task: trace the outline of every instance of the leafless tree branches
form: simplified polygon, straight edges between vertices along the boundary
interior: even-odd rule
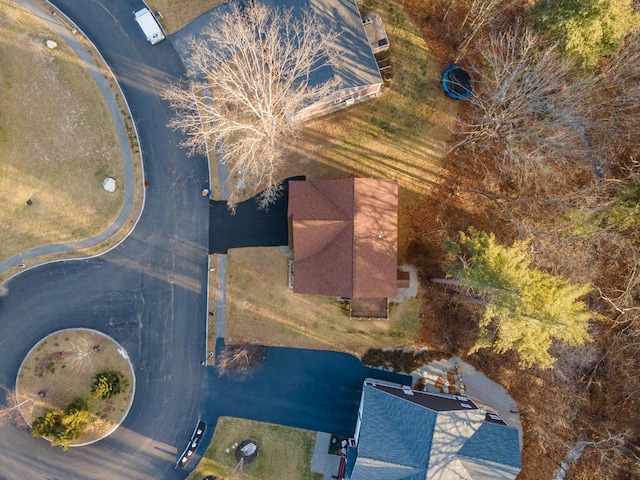
[[[489,154],[496,159],[500,171],[516,184],[520,191],[558,191],[560,185],[566,182],[567,171],[588,168],[590,155],[584,133],[585,119],[588,113],[584,98],[588,83],[584,77],[577,77],[575,68],[560,57],[554,48],[542,48],[538,37],[527,31],[520,34],[515,30],[494,34],[483,52],[485,67],[479,74],[478,93],[470,97],[474,108],[469,119],[460,125],[461,145],[469,147],[477,155]],[[562,168],[565,178],[557,175]]]
[[[0,407],[0,426],[4,425],[13,424],[19,426],[26,426],[26,423],[21,413],[21,409],[29,410],[29,409],[33,410],[37,403],[37,398],[28,396],[18,398],[17,392],[2,386],[0,388],[5,391],[5,405]]]
[[[227,345],[217,357],[217,364],[219,375],[223,375],[233,373],[243,376],[247,375],[251,370],[264,362],[266,357],[267,349],[265,346],[249,344],[241,344],[239,345]]]
[[[309,12],[300,13],[289,10],[273,10],[257,3],[242,10],[234,4],[215,25],[209,26],[201,37],[191,39],[190,46],[192,53],[188,60],[189,81],[167,87],[165,96],[176,110],[176,115],[169,125],[188,135],[184,145],[194,151],[202,151],[208,146],[211,153],[217,145],[221,161],[228,166],[230,175],[229,205],[237,203],[244,187],[250,190],[267,189],[260,200],[263,207],[277,198],[279,173],[284,161],[284,147],[298,135],[298,122],[294,116],[299,110],[327,96],[338,84],[336,77],[328,73],[337,53],[332,46],[335,33],[326,30],[321,20]],[[324,81],[316,81],[315,75],[327,73]]]
[[[99,346],[92,344],[87,338],[82,338],[73,343],[72,344],[70,354],[70,361],[71,369],[75,372],[83,371],[92,366],[95,355],[99,350]]]
[[[480,30],[500,16],[504,12],[515,5],[522,2],[519,0],[471,0],[464,18],[459,29],[465,33],[458,47],[459,54],[456,62],[465,54],[471,42]]]

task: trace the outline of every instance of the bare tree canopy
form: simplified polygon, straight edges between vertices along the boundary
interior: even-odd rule
[[[555,190],[566,181],[567,172],[589,171],[590,163],[589,145],[584,133],[585,118],[589,115],[589,105],[584,102],[588,87],[588,79],[578,76],[574,66],[560,57],[554,47],[542,48],[539,37],[528,32],[507,31],[493,35],[482,52],[486,67],[480,74],[479,91],[469,99],[475,108],[470,117],[462,121],[459,132],[462,136],[462,143],[481,155],[487,153],[495,158],[501,172],[522,190]]]
[[[275,200],[279,191],[279,174],[283,165],[285,148],[297,135],[299,130],[295,115],[300,109],[327,96],[338,84],[338,79],[332,73],[331,65],[337,52],[333,49],[335,34],[327,30],[323,22],[307,10],[274,10],[258,3],[242,9],[235,4],[215,23],[206,28],[201,36],[190,40],[191,55],[186,63],[190,80],[167,88],[165,95],[177,112],[170,126],[188,135],[184,145],[194,151],[214,150],[214,145],[229,170],[229,206],[238,203],[244,186],[251,191],[265,189],[261,196],[261,205],[265,206]]]

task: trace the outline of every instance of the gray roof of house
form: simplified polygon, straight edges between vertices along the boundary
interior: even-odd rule
[[[382,79],[374,56],[367,39],[361,17],[355,0],[257,0],[271,8],[292,9],[293,16],[300,15],[305,9],[310,10],[324,21],[326,28],[332,30],[338,34],[333,47],[340,52],[337,63],[331,67],[324,67],[314,72],[310,78],[311,84],[318,84],[330,79],[334,75],[341,79],[339,90],[382,83]]]
[[[359,476],[351,476],[352,480],[365,479],[377,480],[414,478],[410,475],[420,475],[424,479],[431,449],[432,435],[437,413],[413,403],[400,401],[395,397],[376,388],[364,388],[364,413],[368,421],[362,420],[358,448],[357,471]]]
[[[518,433],[516,429],[499,423],[483,420],[483,412],[470,402],[472,407],[459,407],[464,398],[447,395],[433,395],[420,392],[409,393],[390,385],[373,385],[364,383],[362,406],[363,410],[356,455],[349,452],[347,467],[351,480],[424,480],[427,476],[432,455],[436,455],[434,462],[441,468],[447,469],[446,451],[456,444],[439,446],[434,440],[434,432],[444,425],[456,425],[446,421],[440,422],[439,415],[454,418],[460,413],[475,411],[474,416],[479,416],[475,431],[467,431],[468,438],[461,437],[462,447],[451,450],[451,460],[457,459],[452,471],[463,468],[471,478],[515,478],[521,467]],[[466,429],[455,432],[458,436]]]
[[[442,411],[471,410],[479,409],[472,400],[466,397],[444,394],[440,395],[416,391],[412,391],[408,395],[405,390],[394,387],[382,385],[376,385],[376,389],[380,390],[403,399],[409,402],[415,403],[431,410],[438,412]]]
[[[485,421],[472,437],[468,439],[458,453],[461,456],[502,464],[518,468],[521,468],[521,462],[519,448],[517,448],[519,441],[517,429],[493,422]]]

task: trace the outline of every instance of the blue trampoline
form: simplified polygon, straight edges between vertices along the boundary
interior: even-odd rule
[[[442,82],[442,87],[446,95],[454,99],[464,99],[470,96],[473,90],[469,74],[460,66],[456,64],[451,64],[445,71],[442,77],[441,84]]]

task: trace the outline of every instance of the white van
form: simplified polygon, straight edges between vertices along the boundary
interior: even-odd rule
[[[146,36],[147,40],[153,45],[165,39],[165,35],[157,20],[149,9],[143,8],[135,13],[135,20],[138,24]]]

